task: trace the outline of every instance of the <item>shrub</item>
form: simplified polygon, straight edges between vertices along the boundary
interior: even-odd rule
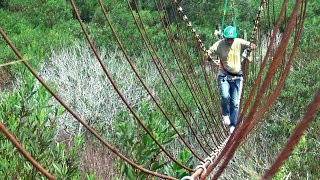
[[[70,178],[76,178],[80,177],[78,164],[79,160],[78,153],[82,145],[82,137],[76,137],[68,142],[63,143],[59,143],[54,140],[57,125],[56,121],[63,111],[60,107],[55,107],[47,103],[52,96],[41,86],[38,86],[34,78],[28,73],[23,73],[24,79],[19,81],[19,90],[14,90],[10,95],[7,93],[1,93],[0,118],[7,128],[30,154],[37,161],[57,179]],[[1,134],[0,135],[0,150],[1,154],[0,169],[0,175],[9,179],[32,179],[34,178],[39,179],[42,177],[41,173],[28,162],[14,147],[12,143]]]

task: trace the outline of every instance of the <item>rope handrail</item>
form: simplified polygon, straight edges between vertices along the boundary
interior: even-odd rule
[[[70,0],[71,3],[74,10],[76,14],[76,16],[83,32],[88,42],[104,72],[107,76],[109,80],[112,84],[114,88],[117,92],[119,96],[125,104],[135,118],[139,124],[147,133],[165,154],[173,161],[183,168],[189,171],[193,171],[191,168],[187,167],[180,162],[175,159],[165,148],[155,137],[152,133],[143,123],[137,114],[129,104],[124,96],[117,87],[116,83],[113,80],[111,76],[102,61],[100,56],[87,32],[81,19],[79,13],[73,0]],[[115,38],[123,52],[128,62],[136,75],[144,87],[148,92],[151,97],[153,98],[155,103],[160,107],[159,103],[155,100],[155,98],[148,88],[147,88],[145,84],[137,72],[129,57],[124,48],[112,25],[105,8],[103,2],[99,0],[99,3],[102,10]],[[168,119],[167,118],[168,121],[175,130],[178,133],[177,129],[172,125],[173,123]],[[180,137],[183,141],[183,139],[180,134]],[[163,114],[167,117],[165,113]]]
[[[207,118],[203,113],[203,108],[201,104],[200,105],[199,100],[198,98],[194,98],[198,100],[196,101],[195,101],[200,110],[201,116],[204,118],[206,126],[207,127],[210,127],[210,129],[208,128],[207,130],[208,132],[212,131],[212,126],[209,126],[208,123]],[[177,29],[178,33],[181,37],[183,42],[184,47],[187,47],[186,40],[184,39],[186,39],[181,32],[179,25],[177,23]],[[174,3],[171,3],[171,7],[174,9],[173,13],[174,11],[174,16],[176,21],[178,20],[177,15],[175,10],[179,8],[176,8],[177,1],[174,1]],[[217,144],[214,140],[214,138],[211,138],[213,142],[217,145]],[[190,59],[190,57],[188,54],[188,59]],[[193,93],[192,96],[195,96]],[[192,86],[191,88],[193,88]],[[214,120],[213,122],[215,122]],[[217,139],[216,137],[215,139]]]
[[[303,118],[297,126],[294,131],[281,153],[279,154],[277,158],[273,164],[265,174],[262,178],[264,180],[271,179],[269,178],[273,177],[276,172],[281,166],[282,165],[284,160],[288,158],[290,154],[291,153],[298,142],[303,133],[307,128],[309,124],[312,120],[317,112],[320,108],[320,89],[317,90],[319,91],[315,93],[315,95],[314,100],[310,103],[308,108]]]
[[[206,50],[206,49],[201,39],[200,40],[200,35],[196,33],[196,31],[192,26],[191,20],[190,22],[188,18],[183,12],[183,8],[180,6],[178,7],[173,8],[176,9],[181,16],[184,22],[186,23],[187,27],[188,30],[191,31],[192,36],[194,40],[200,49],[201,50],[205,52]],[[212,89],[213,87],[217,87],[217,82],[213,79],[215,86],[211,86],[210,79],[209,81],[208,75],[203,65],[202,59],[201,58],[200,62],[202,70],[205,80],[206,84],[210,94],[212,103],[216,105],[215,106],[214,108],[218,110],[220,109],[217,105],[217,98],[213,95],[213,91]],[[211,112],[211,116],[215,119],[213,121],[215,125],[215,127],[219,127],[219,126],[215,117]],[[212,76],[210,77],[215,77],[215,73],[212,71],[216,69],[212,67],[214,66],[211,63],[211,68]],[[218,111],[219,116],[222,117],[222,115],[221,111]],[[222,136],[223,135],[220,135],[220,140],[223,139]],[[219,63],[215,61],[214,61],[218,66]],[[177,1],[174,3],[178,5]],[[219,131],[221,130],[219,129],[218,129]],[[223,131],[226,132],[226,131],[227,130]],[[222,134],[223,133],[218,133],[221,134]]]
[[[251,43],[254,43],[256,38],[258,27],[259,23],[260,25],[261,18],[261,14],[263,10],[263,7],[265,3],[265,0],[261,0],[260,3],[260,5],[258,9],[258,14],[257,12],[256,18],[254,22],[254,26],[252,32],[252,34],[250,40]],[[245,112],[248,107],[248,103],[247,105],[246,103],[243,109],[241,108],[242,104],[243,97],[244,95],[244,91],[242,91],[240,101],[240,108],[238,109],[242,109],[239,116],[239,123],[243,122],[242,121],[242,112]],[[244,71],[244,84],[246,83],[248,74],[248,61],[244,61],[243,67]],[[245,58],[249,58],[251,51],[247,51],[247,57]],[[250,100],[249,100],[251,96],[249,94],[249,97],[246,102],[247,103],[252,101]],[[264,67],[264,64],[263,64],[259,67]],[[270,46],[272,46],[272,43],[270,43]],[[253,64],[255,63],[250,63]]]
[[[215,142],[216,146],[221,142],[223,138],[220,137],[222,136],[218,136],[222,133],[214,133],[215,132],[215,128],[213,127],[219,127],[216,123],[216,119],[209,102],[208,103],[208,98],[205,97],[203,88],[201,87],[199,83],[200,79],[193,63],[192,62],[192,58],[190,54],[184,50],[186,58],[189,64],[189,67],[183,66],[185,74],[192,82],[190,80],[190,83],[194,85],[194,87],[192,86],[193,89],[198,98],[197,99],[201,110],[205,117],[204,122],[208,128],[210,126],[209,133],[211,130],[211,134],[215,137],[212,139],[217,141],[219,142]],[[184,46],[186,50],[187,48],[185,40],[186,39],[180,31],[180,29],[177,23],[177,29],[179,36],[181,36],[183,40],[183,46]],[[166,15],[167,23],[169,24],[170,22]],[[190,74],[192,75],[189,75],[187,67],[188,68],[189,68],[191,73]],[[173,32],[169,25],[169,28],[171,32],[171,35]],[[176,9],[174,5],[172,4],[173,9]],[[176,14],[174,14],[176,19],[177,19]],[[210,90],[207,86],[206,89]],[[177,51],[180,53],[180,50]],[[165,8],[165,12],[167,12]],[[165,7],[164,5],[161,6]],[[219,131],[220,132],[220,129],[218,129]],[[163,2],[163,0],[162,1],[159,2]],[[205,112],[207,111],[208,113]],[[211,117],[211,122],[210,120]],[[212,122],[214,123],[209,123]]]

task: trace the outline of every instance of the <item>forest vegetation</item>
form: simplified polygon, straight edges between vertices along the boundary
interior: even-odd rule
[[[185,170],[165,158],[159,147],[143,130],[121,100],[100,66],[83,34],[69,1],[63,0],[0,0],[0,26],[25,59],[61,98],[108,142],[116,147],[138,164],[153,171],[179,178],[188,175]],[[152,177],[130,166],[101,144],[61,106],[20,61],[7,66],[0,66],[0,120],[32,156],[57,179],[152,179]],[[295,59],[284,87],[276,101],[268,111],[246,141],[237,151],[234,158],[220,179],[258,179],[264,174],[284,147],[288,139],[305,113],[307,108],[320,86],[320,32],[320,7],[317,1],[308,1],[306,18]],[[152,99],[144,90],[131,68],[125,60],[125,55],[117,43],[97,1],[90,0],[74,0],[84,23],[110,74],[129,103],[148,129],[152,129],[153,135],[183,164],[195,168],[199,162],[190,158],[191,154],[179,141],[177,135],[166,121]],[[162,105],[164,110],[172,118],[178,130],[183,130],[186,126],[182,116],[164,85],[132,17],[127,1],[104,0],[108,15],[132,62],[151,92]],[[192,100],[192,94],[186,91],[187,87],[182,81],[184,77],[178,73],[178,64],[174,61],[175,55],[169,50],[170,45],[162,26],[170,26],[175,32],[179,30],[175,24],[183,24],[180,19],[176,19],[170,1],[165,1],[165,10],[158,12],[156,4],[163,1],[137,0],[137,5],[130,1],[134,10],[139,9],[148,35],[164,65],[176,87],[192,110],[196,111],[196,105]],[[318,112],[303,135],[293,152],[276,174],[273,179],[320,179],[320,113]],[[179,4],[184,10],[207,48],[218,39],[214,35],[215,26],[221,23],[223,13],[224,1],[218,0],[180,0]],[[43,175],[27,161],[4,135],[0,132],[0,177],[7,179],[44,179]],[[259,1],[251,0],[239,0],[233,5],[237,10],[237,25],[241,34],[250,34],[259,5]],[[19,59],[1,37],[0,44],[0,65]],[[189,39],[187,47],[195,64],[201,59],[203,52],[197,50]],[[276,18],[282,2],[275,1],[273,5],[275,14],[270,15]],[[158,17],[167,13],[171,24],[162,24]],[[296,1],[288,0],[288,13]],[[231,24],[231,17],[227,16],[224,24]],[[196,118],[200,116],[199,112],[195,112]],[[189,137],[188,142],[196,141]],[[196,70],[202,69],[195,65]],[[191,33],[183,30],[184,34]]]

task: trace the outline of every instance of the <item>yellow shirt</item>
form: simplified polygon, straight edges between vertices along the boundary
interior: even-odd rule
[[[220,70],[225,70],[231,73],[238,74],[241,70],[241,55],[244,50],[250,46],[250,42],[243,39],[237,38],[235,38],[232,44],[232,45],[227,44],[224,39],[216,42],[214,45],[209,48],[208,52],[210,55],[213,54],[217,55],[222,63],[223,63],[223,67],[220,66]]]

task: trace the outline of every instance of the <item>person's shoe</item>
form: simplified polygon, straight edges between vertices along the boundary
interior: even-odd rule
[[[228,126],[229,124],[230,126],[230,120],[229,116],[223,116],[223,123]]]
[[[235,128],[234,126],[230,126],[230,134],[232,134]]]

